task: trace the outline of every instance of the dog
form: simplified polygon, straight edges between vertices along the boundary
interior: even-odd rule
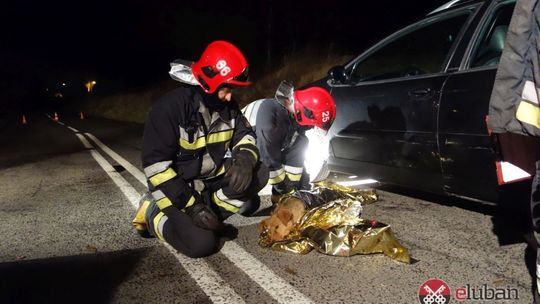
[[[305,213],[306,211],[305,205],[303,201],[295,197],[291,196],[280,200],[280,202],[276,204],[269,218],[265,219],[259,225],[259,232],[268,231],[269,238],[273,241],[282,241],[288,236],[295,224],[297,224]]]

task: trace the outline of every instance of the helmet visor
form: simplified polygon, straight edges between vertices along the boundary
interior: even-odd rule
[[[275,99],[281,104],[287,108],[290,108],[294,103],[294,86],[290,83],[284,80],[280,84],[275,94]]]

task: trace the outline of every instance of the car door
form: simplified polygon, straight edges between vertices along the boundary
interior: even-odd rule
[[[472,7],[434,16],[413,25],[387,38],[347,66],[348,78],[347,83],[331,83],[331,92],[336,101],[337,117],[332,128],[333,136],[330,142],[334,169],[344,172],[354,172],[360,175],[388,182],[440,191],[441,187],[441,169],[439,159],[436,133],[438,104],[442,87],[447,78],[444,70],[458,37],[474,10]]]
[[[502,53],[506,34],[515,3],[514,1],[496,1],[491,4],[477,30],[468,44],[468,50],[463,60],[459,62],[460,70],[450,76],[444,88],[440,105],[439,136],[441,161],[444,183],[444,190],[450,193],[494,202],[497,198],[497,183],[495,165],[491,141],[489,137],[485,120],[489,107],[489,103],[499,59]]]

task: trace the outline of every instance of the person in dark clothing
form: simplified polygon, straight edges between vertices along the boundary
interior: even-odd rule
[[[145,125],[143,139],[142,162],[150,191],[144,195],[132,224],[142,236],[156,237],[168,243],[178,251],[190,257],[202,257],[214,253],[217,248],[219,231],[224,228],[222,221],[233,214],[238,213],[246,215],[255,211],[259,206],[258,192],[268,181],[268,169],[260,162],[254,132],[232,98],[232,87],[249,85],[247,78],[247,63],[242,53],[233,45],[224,41],[216,41],[207,46],[199,61],[192,63],[179,60],[171,64],[171,75],[174,79],[191,85],[178,88],[163,96],[152,108]],[[201,181],[204,188],[197,192],[194,181]]]
[[[502,156],[506,159],[517,159],[528,167],[536,167],[533,178],[530,204],[535,240],[535,248],[537,252],[536,265],[536,278],[534,286],[534,303],[540,303],[540,253],[537,249],[540,242],[540,159],[536,159],[536,163],[532,164],[530,155],[536,156],[539,145],[540,131],[540,29],[538,25],[540,21],[540,1],[536,0],[517,0],[507,34],[505,45],[500,61],[490,101],[488,126],[502,146],[510,146],[512,152]],[[520,144],[525,142],[534,144],[526,145]]]
[[[272,202],[276,203],[282,195],[309,188],[309,177],[305,171],[304,166],[305,153],[309,141],[304,132],[314,127],[324,133],[329,129],[335,118],[336,112],[335,103],[332,97],[325,89],[318,87],[312,87],[302,90],[297,90],[290,84],[284,81],[279,86],[274,99],[263,99],[252,102],[242,110],[244,114],[249,120],[256,132],[257,138],[257,145],[261,155],[261,160],[269,169],[269,182],[272,186]]]

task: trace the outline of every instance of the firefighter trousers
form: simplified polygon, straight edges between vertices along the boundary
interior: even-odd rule
[[[195,225],[191,217],[182,211],[171,206],[163,210],[159,209],[152,199],[145,215],[145,217],[149,234],[166,242],[184,255],[194,258],[207,256],[215,253],[218,249],[220,231],[213,231],[204,229]],[[260,162],[255,169],[252,181],[246,190],[241,193],[234,192],[228,185],[228,179],[223,175],[203,181],[205,187],[201,194],[203,198],[204,203],[207,203],[218,216],[221,222],[235,213],[239,213],[243,215],[249,215],[255,212],[258,208],[260,204],[260,199],[258,193],[266,184],[268,177],[268,168],[262,164]]]

